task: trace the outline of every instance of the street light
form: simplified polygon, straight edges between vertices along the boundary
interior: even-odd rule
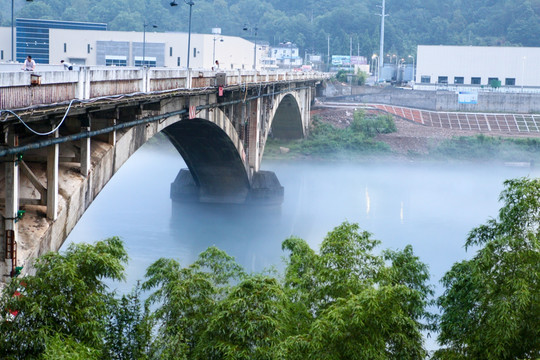
[[[221,28],[213,28],[212,31],[213,35],[214,33],[213,42],[213,55],[212,66],[214,66],[216,60],[215,59],[216,40],[219,38],[217,36],[221,34]],[[225,40],[222,37],[219,39],[221,43],[222,42]]]
[[[244,24],[243,30],[246,31],[250,31],[250,35],[251,33],[253,36],[253,32],[255,37],[254,39],[254,56],[253,69],[256,70],[256,55],[257,41],[257,37],[258,27],[250,27],[246,24]]]
[[[13,63],[14,59],[14,52],[15,54],[14,45],[14,0],[11,0],[11,60]],[[34,0],[25,0],[28,2],[32,2]]]
[[[145,59],[145,51],[146,41],[145,36],[146,32],[146,28],[149,24],[146,23],[146,21],[144,21],[143,28],[143,58],[142,65],[143,67],[146,66]],[[157,28],[157,25],[152,25],[152,28]]]
[[[187,67],[189,70],[190,66],[190,47],[191,29],[191,25],[192,7],[195,3],[191,0],[184,0],[185,3],[190,6],[188,29],[189,29],[188,33],[188,37],[187,62]],[[178,5],[175,0],[173,0],[170,4],[171,7],[174,7]]]
[[[413,64],[413,80],[414,84],[416,82],[416,78],[415,76],[416,72],[415,63],[415,57],[411,55],[408,55],[409,58],[412,58]]]

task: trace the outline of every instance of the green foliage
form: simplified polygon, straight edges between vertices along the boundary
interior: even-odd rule
[[[246,23],[258,25],[257,39],[267,41],[273,46],[282,41],[291,41],[299,46],[302,52],[327,54],[329,36],[331,53],[345,55],[350,54],[350,40],[358,44],[360,55],[367,56],[378,52],[378,34],[380,20],[372,14],[378,11],[372,0],[307,1],[231,0],[198,0],[193,7],[193,32],[198,33],[208,33],[211,28],[219,24],[224,34],[254,38],[242,30],[242,24]],[[385,45],[390,52],[402,57],[415,53],[417,44],[435,45],[439,44],[462,45],[509,45],[540,46],[540,39],[537,35],[540,31],[540,10],[537,1],[523,0],[476,0],[472,1],[450,0],[442,3],[438,0],[413,0],[409,1],[388,1],[387,8],[391,16],[386,19]],[[106,23],[110,30],[142,31],[143,23],[159,24],[158,31],[188,31],[188,11],[182,6],[171,8],[168,1],[82,0],[35,0],[31,3],[15,2],[15,18],[34,18],[76,21],[89,21]],[[10,26],[10,17],[7,10],[0,14],[3,26]],[[0,9],[10,9],[11,3],[7,0],[0,0]]]
[[[428,328],[421,321],[428,318],[426,307],[432,294],[432,288],[426,284],[429,278],[426,265],[420,262],[412,253],[412,248],[408,247],[402,252],[386,252],[386,258],[391,263],[385,264],[385,257],[372,253],[379,242],[372,239],[370,233],[360,230],[358,225],[345,222],[329,233],[321,245],[320,254],[315,254],[303,240],[296,238],[285,239],[282,247],[290,252],[285,275],[285,289],[291,300],[304,315],[302,324],[281,344],[286,359],[423,359],[426,354],[422,344],[421,330]]]
[[[385,143],[374,141],[373,134],[369,132],[367,128],[360,128],[358,125],[356,112],[355,119],[350,127],[343,129],[337,128],[327,123],[314,119],[310,133],[306,140],[298,144],[298,151],[305,155],[325,156],[338,154],[343,152],[352,154],[365,153],[384,153],[389,151],[389,147]],[[382,129],[385,125],[381,124],[381,121],[375,121]]]
[[[286,321],[285,311],[286,299],[282,287],[276,279],[260,276],[250,276],[237,285],[233,287],[227,297],[217,305],[215,314],[209,320],[205,331],[197,343],[197,359],[263,360],[278,359],[278,345],[283,338]]]
[[[368,77],[368,75],[366,72],[362,71],[359,70],[356,76],[357,76],[357,83],[360,87],[361,86],[365,84]]]
[[[129,359],[147,359],[149,350],[148,348],[152,341],[152,323],[149,318],[149,310],[147,306],[143,308],[141,300],[141,291],[139,282],[131,294],[123,295],[118,299],[110,299],[108,312],[111,316],[106,325],[105,341],[103,349],[103,358],[108,359],[128,360]]]
[[[523,178],[506,181],[500,199],[504,204],[499,213],[498,219],[489,219],[487,223],[472,230],[466,242],[466,247],[477,246],[481,247],[472,259],[456,263],[441,280],[447,291],[437,300],[441,310],[439,343],[447,347],[436,354],[439,359],[479,358],[484,359],[535,359],[540,357],[540,202],[540,180]]]
[[[384,115],[379,115],[375,117],[371,116],[366,116],[363,111],[355,111],[353,121],[350,127],[354,133],[361,133],[368,137],[373,137],[378,134],[385,133],[392,133],[398,131],[396,126],[392,116],[388,114]]]
[[[0,299],[0,309],[9,309],[19,311],[11,321],[0,321],[0,357],[4,359],[30,359],[37,358],[45,353],[56,354],[58,342],[65,340],[69,348],[78,353],[83,350],[89,354],[101,348],[106,329],[105,324],[109,316],[108,307],[111,297],[103,280],[107,279],[120,280],[124,278],[124,264],[127,260],[127,254],[120,239],[114,237],[92,245],[84,244],[71,244],[65,253],[49,253],[35,260],[35,276],[27,276],[23,279],[13,279]],[[12,296],[17,290],[23,296]]]
[[[217,306],[220,300],[227,296],[230,290],[229,283],[233,280],[238,280],[245,277],[243,270],[235,263],[234,259],[215,247],[211,247],[199,255],[198,261],[186,268],[181,268],[177,261],[163,258],[158,260],[147,269],[146,276],[147,280],[141,286],[146,290],[155,290],[148,298],[147,303],[158,306],[152,315],[157,324],[157,338],[153,345],[152,354],[167,359],[192,359],[199,340],[203,335],[211,318],[218,310]]]
[[[446,140],[441,143],[431,151],[431,156],[437,158],[446,158],[458,160],[492,160],[515,161],[528,161],[540,159],[540,139],[534,138],[512,138],[492,137],[481,134],[473,137],[456,137]]]
[[[335,76],[338,81],[343,82],[347,82],[347,75],[351,73],[350,72],[346,70],[339,70],[336,74]]]

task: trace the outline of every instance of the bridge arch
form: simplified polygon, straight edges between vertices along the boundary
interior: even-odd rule
[[[274,110],[270,117],[271,127],[271,136],[280,139],[302,139],[305,135],[305,128],[302,114],[302,110],[300,107],[301,102],[296,93],[286,93],[279,97],[278,96],[279,105]]]
[[[182,196],[187,200],[191,199],[206,202],[220,202],[237,203],[245,201],[250,189],[249,173],[246,169],[243,147],[229,121],[221,114],[220,121],[212,121],[200,118],[179,121],[166,127],[162,131],[169,139],[183,158],[190,171],[181,170],[171,188],[171,196]]]

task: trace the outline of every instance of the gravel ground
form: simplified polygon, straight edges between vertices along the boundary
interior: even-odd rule
[[[440,128],[433,127],[420,124],[394,116],[397,132],[389,134],[381,134],[376,137],[377,140],[387,143],[395,153],[406,155],[411,152],[421,154],[429,153],[429,149],[445,139],[461,136],[474,136],[482,133],[488,136],[525,137],[539,137],[539,134],[508,133],[494,132],[486,132]],[[349,126],[353,119],[354,107],[346,107],[340,108],[319,106],[313,109],[312,115],[317,115],[323,121],[331,124],[337,127],[342,128]]]

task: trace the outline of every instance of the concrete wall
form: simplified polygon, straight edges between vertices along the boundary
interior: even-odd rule
[[[0,27],[0,62],[6,62],[11,60],[11,28],[9,27]],[[14,37],[16,33],[14,28]],[[3,53],[3,58],[2,56]]]
[[[350,87],[338,87],[331,85],[327,87],[327,100],[335,99],[341,101],[350,101],[366,103],[376,103],[416,108],[437,111],[493,112],[508,113],[536,113],[540,112],[540,94],[528,93],[510,93],[482,92],[478,93],[478,104],[458,104],[458,93],[450,91],[426,91],[389,87],[363,87],[353,88],[353,95],[349,95],[351,91]]]

